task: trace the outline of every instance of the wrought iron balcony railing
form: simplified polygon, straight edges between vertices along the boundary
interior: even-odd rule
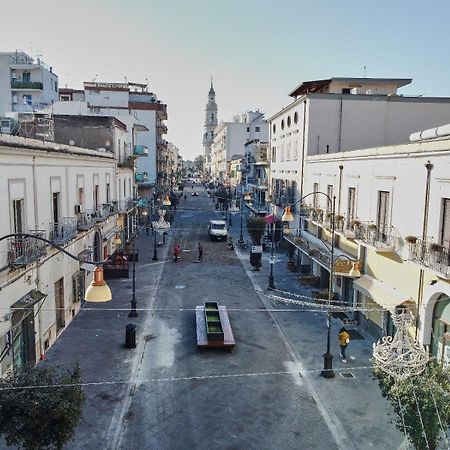
[[[56,244],[62,244],[67,242],[76,236],[77,232],[77,218],[64,218],[56,223],[51,223],[50,226],[49,240]]]
[[[96,222],[96,212],[93,210],[87,210],[81,214],[77,214],[77,229],[80,231],[84,231],[88,230],[94,226],[95,226]]]
[[[20,267],[25,266],[34,262],[46,255],[46,243],[30,237],[15,237],[8,240],[8,265],[15,267]],[[30,230],[28,233],[44,238],[45,238],[46,234],[44,230]]]
[[[43,90],[43,83],[41,82],[35,82],[21,81],[13,80],[15,81],[11,81],[11,88],[14,89],[32,89]]]
[[[406,242],[409,251],[408,260],[415,262],[442,274],[450,278],[450,248],[434,243],[429,240],[424,240],[417,238],[415,242]]]
[[[148,148],[144,145],[135,145],[134,148],[134,155],[137,156],[148,156]]]

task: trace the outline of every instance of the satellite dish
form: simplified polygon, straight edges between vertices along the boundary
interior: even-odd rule
[[[105,142],[105,146],[108,147],[111,145],[109,140]]]
[[[71,139],[69,142],[69,143],[72,147],[75,143],[75,141]]]

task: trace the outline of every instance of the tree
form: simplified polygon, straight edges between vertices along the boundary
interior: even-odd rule
[[[203,156],[201,154],[194,159],[194,164],[195,170],[199,172],[203,170],[204,160]]]
[[[81,388],[81,378],[80,369],[78,365],[71,370],[61,372],[59,368],[47,365],[40,367],[27,365],[0,381],[0,387],[2,391],[0,397],[0,433],[4,438],[8,446],[19,445],[26,449],[32,450],[47,449],[62,449],[64,444],[72,438],[76,427],[80,420],[84,401],[84,395]]]
[[[450,380],[447,367],[435,360],[430,360],[427,366],[426,371],[419,375],[410,377],[401,381],[396,379],[377,368],[374,372],[383,395],[389,399],[396,415],[393,422],[400,431],[407,434],[410,441],[416,449],[436,449],[443,435],[441,427],[446,431],[450,423]]]
[[[261,240],[266,228],[266,223],[262,217],[252,217],[248,216],[247,219],[247,229],[252,239],[253,245],[261,245]],[[250,252],[250,262],[254,269],[258,271],[261,266],[261,253],[256,253]]]

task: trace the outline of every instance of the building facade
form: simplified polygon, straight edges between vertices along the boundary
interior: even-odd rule
[[[113,152],[86,149],[71,145],[55,144],[12,136],[3,136],[0,141],[0,189],[3,194],[0,198],[3,213],[0,219],[1,236],[16,233],[27,233],[45,238],[83,260],[104,260],[116,250],[115,236],[121,229],[118,218],[116,178],[117,163]],[[0,375],[25,363],[33,363],[43,356],[49,347],[77,313],[82,303],[85,288],[90,281],[92,265],[81,263],[65,255],[50,245],[33,238],[17,236],[0,241],[0,300],[2,307],[0,314]]]
[[[227,171],[227,163],[233,155],[244,155],[244,147],[247,142],[255,139],[268,142],[268,125],[264,118],[264,114],[258,111],[247,111],[247,112],[235,117],[232,122],[221,122],[215,130],[215,135],[213,144],[211,150],[211,174],[214,179],[220,182],[225,182],[228,176]]]
[[[0,52],[0,116],[13,112],[33,112],[47,107],[58,101],[58,77],[53,71],[52,67],[48,67],[38,57],[36,61],[25,53],[16,51],[17,52]]]
[[[295,101],[269,118],[271,135],[270,142],[270,192],[275,204],[282,209],[287,202],[292,203],[304,194],[305,160],[307,156],[331,154],[355,149],[400,144],[408,142],[410,134],[417,130],[440,125],[450,120],[450,98],[407,97],[398,94],[398,89],[410,83],[409,79],[332,78],[327,80],[306,81],[289,94]]]
[[[429,347],[430,354],[448,362],[450,358],[449,321],[450,307],[450,181],[450,133],[439,138],[418,141],[407,144],[309,156],[305,160],[305,195],[311,193],[304,201],[302,211],[303,215],[300,228],[293,222],[286,239],[296,247],[299,267],[304,274],[316,275],[320,279],[318,288],[327,288],[331,263],[338,273],[333,282],[334,300],[349,311],[349,319],[355,320],[358,326],[377,337],[393,334],[392,314],[400,307],[410,310],[415,318],[414,334],[422,344]],[[330,261],[332,206],[327,196],[335,199],[336,255],[345,255],[338,261],[347,263],[346,270],[339,270],[337,261]],[[348,271],[349,258],[360,263],[362,276],[356,280],[338,274]],[[423,134],[433,136],[439,135],[430,131]]]

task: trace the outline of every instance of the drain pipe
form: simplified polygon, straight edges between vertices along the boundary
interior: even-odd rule
[[[430,192],[431,176],[431,172],[434,166],[430,161],[426,162],[425,167],[427,171],[426,184],[424,206],[424,210],[422,232],[421,258],[422,259],[424,258],[425,250],[425,244],[428,232],[428,222],[429,210]],[[424,276],[424,271],[421,267],[419,275],[419,280],[417,302],[417,314],[415,326],[415,339],[417,339],[418,332],[419,326],[419,310],[422,304],[423,300]]]

